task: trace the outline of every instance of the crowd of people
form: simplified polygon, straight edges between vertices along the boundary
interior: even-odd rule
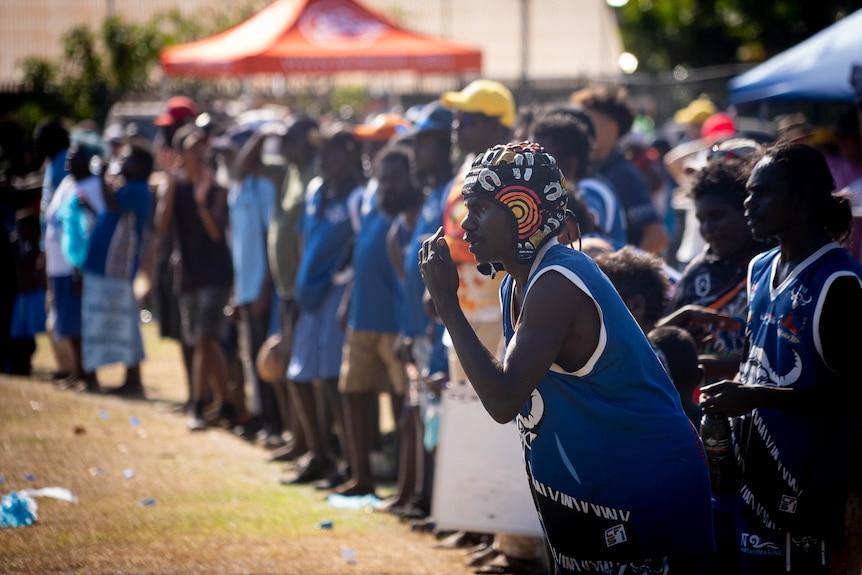
[[[269,449],[268,461],[285,465],[284,485],[306,484],[345,497],[377,494],[386,473],[376,455],[390,449],[395,490],[380,506],[418,529],[433,530],[434,469],[445,390],[467,385],[495,421],[518,424],[528,484],[545,536],[438,531],[440,547],[463,547],[477,573],[858,574],[862,568],[859,463],[860,419],[852,404],[853,344],[840,325],[862,314],[862,267],[847,247],[862,180],[861,107],[848,108],[827,138],[798,113],[778,118],[774,140],[749,137],[704,95],[676,114],[687,130],[671,145],[650,132],[623,90],[604,86],[583,88],[566,101],[517,106],[513,94],[500,82],[482,78],[407,111],[385,110],[354,122],[293,111],[285,117],[224,130],[189,96],[168,98],[154,143],[120,127],[46,121],[35,131],[33,151],[41,178],[4,177],[2,372],[30,376],[36,335],[47,331],[57,365],[56,388],[145,399],[147,382],[139,311],[152,309],[162,337],[177,341],[189,395],[178,408],[192,433],[219,426]],[[708,415],[732,426],[734,481],[717,488],[699,426]],[[118,362],[127,368],[123,385],[107,389],[99,383],[98,369]],[[386,398],[395,428],[384,430],[380,398]]]

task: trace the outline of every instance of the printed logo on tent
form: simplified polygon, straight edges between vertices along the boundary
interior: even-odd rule
[[[298,22],[299,30],[308,41],[318,46],[333,49],[354,48],[371,45],[386,29],[385,25],[363,12],[354,5],[340,0],[326,0],[309,6]]]

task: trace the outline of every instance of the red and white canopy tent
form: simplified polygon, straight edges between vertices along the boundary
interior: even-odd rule
[[[257,74],[308,75],[347,72],[375,72],[410,71],[422,74],[480,74],[482,55],[480,50],[451,40],[410,32],[353,0],[276,0],[241,24],[208,38],[164,49],[160,56],[163,73],[168,76],[221,77],[246,77]]]

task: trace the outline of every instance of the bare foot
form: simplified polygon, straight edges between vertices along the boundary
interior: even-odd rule
[[[375,490],[373,484],[360,484],[357,480],[351,479],[331,491],[332,494],[347,496],[353,496],[375,494]]]
[[[146,397],[143,388],[139,381],[137,384],[127,382],[120,387],[106,390],[104,394],[111,395],[115,395],[131,399],[146,399]]]
[[[394,508],[404,506],[408,502],[408,498],[401,494],[398,494],[383,500],[377,508],[382,511],[390,511]]]

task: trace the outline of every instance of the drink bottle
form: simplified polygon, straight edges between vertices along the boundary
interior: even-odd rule
[[[701,421],[700,432],[705,449],[709,465],[710,479],[713,494],[727,493],[736,489],[738,478],[738,471],[733,450],[731,425],[728,417],[721,413],[705,413]]]

